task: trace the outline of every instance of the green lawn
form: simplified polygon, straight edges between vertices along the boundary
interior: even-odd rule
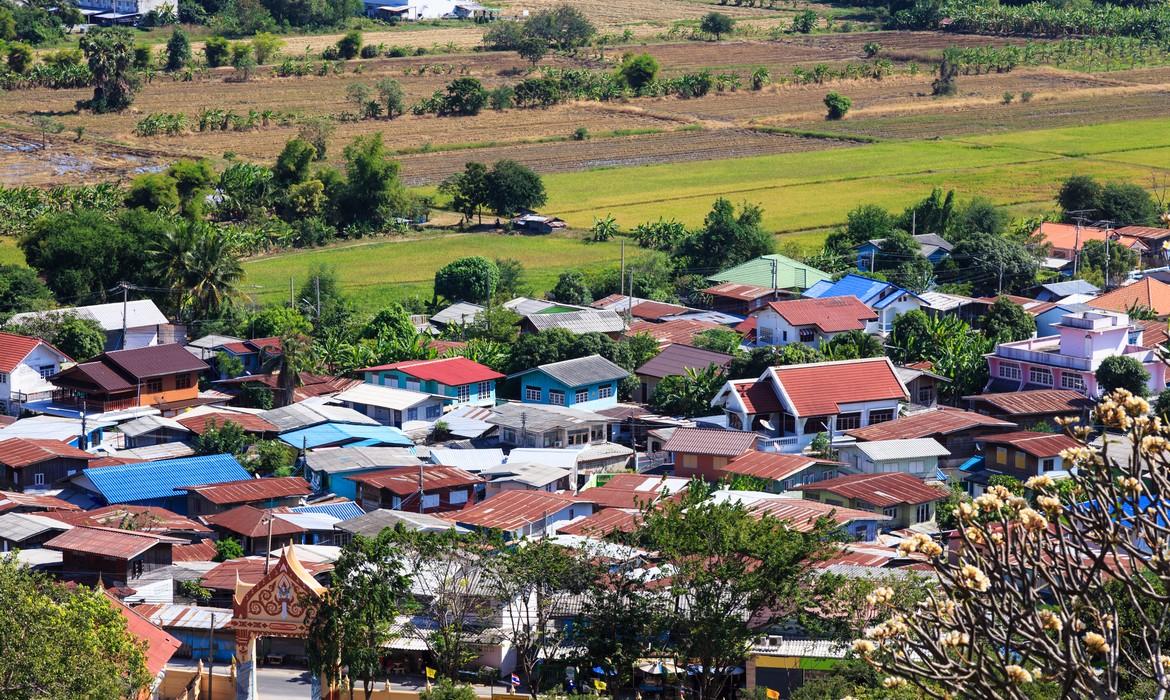
[[[417,295],[430,298],[435,270],[458,257],[477,255],[493,258],[514,258],[521,261],[526,270],[526,281],[539,295],[552,287],[561,271],[576,267],[596,267],[620,262],[620,242],[591,243],[571,234],[536,236],[469,234],[465,235],[437,235],[426,239],[404,241],[384,240],[294,252],[246,262],[245,291],[263,301],[271,301],[287,297],[290,277],[298,284],[315,264],[323,264],[336,267],[343,287],[361,309],[377,309],[389,300]],[[626,252],[632,256],[639,250],[631,245]]]

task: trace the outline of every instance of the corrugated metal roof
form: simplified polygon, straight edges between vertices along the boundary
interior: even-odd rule
[[[539,371],[568,387],[578,387],[597,383],[623,379],[629,376],[628,372],[619,366],[599,355],[591,355],[584,357],[546,364],[510,376],[521,376],[534,372]]]
[[[135,437],[159,430],[167,429],[183,433],[191,432],[188,428],[174,419],[153,415],[146,415],[119,425],[117,430],[130,437]]]
[[[504,375],[465,357],[457,356],[428,360],[411,360],[392,363],[361,369],[362,372],[396,370],[424,381],[435,381],[448,386],[456,386],[500,379],[504,377]]]
[[[427,403],[439,400],[435,395],[393,387],[366,383],[362,383],[335,395],[335,399],[356,404],[372,406],[394,410],[401,411]]]
[[[177,496],[175,488],[195,484],[207,484],[247,479],[251,477],[232,455],[222,454],[94,468],[88,468],[82,471],[108,504],[171,498]]]
[[[915,505],[944,499],[948,497],[948,489],[926,485],[923,481],[911,475],[899,472],[890,473],[849,475],[798,486],[795,490],[810,491],[824,491],[884,508],[902,504]]]
[[[474,304],[466,302],[460,302],[450,306],[431,316],[429,321],[443,325],[454,324],[467,324],[472,323],[475,319],[484,309],[484,307]]]
[[[635,370],[636,374],[644,376],[659,378],[676,375],[681,376],[685,375],[687,369],[702,370],[713,364],[717,367],[726,367],[732,359],[730,355],[694,347],[683,344],[671,344],[664,348],[654,357]]]
[[[432,447],[430,453],[432,462],[441,465],[455,467],[476,473],[498,466],[505,462],[505,457],[502,449],[497,448],[485,449],[458,449],[438,447]]]
[[[527,428],[531,432],[543,433],[556,428],[577,426],[592,423],[608,424],[614,420],[593,412],[558,406],[509,402],[492,408],[492,415],[486,419],[487,423],[517,429]]]
[[[307,453],[305,459],[310,470],[328,473],[344,472],[357,469],[386,468],[401,466],[414,466],[421,463],[419,457],[412,453],[411,448],[395,447],[348,447],[344,449],[330,449],[314,450]]]
[[[399,429],[383,425],[370,426],[335,423],[328,423],[280,434],[279,439],[294,447],[301,448],[313,448],[331,445],[342,445],[346,443],[363,442],[368,445],[403,446],[413,446],[414,442]]]
[[[0,512],[4,512],[17,509],[22,509],[52,511],[78,511],[79,507],[56,497],[32,493],[0,491]]]
[[[49,549],[80,552],[118,559],[130,559],[160,544],[185,544],[187,540],[150,533],[110,528],[79,526],[68,530],[46,542],[44,547]]]
[[[233,617],[233,611],[229,608],[217,608],[188,605],[161,603],[163,604],[146,604],[135,606],[134,611],[144,616],[157,626],[164,627],[198,630],[205,632],[210,629],[225,629],[229,627]]]
[[[614,311],[605,309],[586,309],[577,311],[557,313],[530,314],[524,318],[538,331],[547,330],[553,328],[561,328],[577,334],[581,334],[593,332],[606,333],[615,333],[623,331],[626,327],[624,319]]]
[[[630,310],[630,314],[634,317],[649,320],[657,320],[669,316],[673,316],[691,310],[687,307],[662,302],[650,301],[645,301],[635,304]]]
[[[539,521],[571,505],[576,501],[570,496],[541,491],[513,490],[503,492],[485,501],[465,509],[447,514],[445,518],[461,524],[488,529],[498,529],[504,531],[513,531]]]
[[[120,458],[128,458],[146,461],[154,461],[166,459],[173,459],[194,456],[194,449],[189,445],[182,442],[173,442],[117,451],[115,455]]]
[[[776,313],[792,326],[814,325],[823,332],[832,333],[854,330],[864,330],[868,321],[876,320],[879,314],[854,296],[834,296],[825,298],[809,298],[770,302],[767,308]]]
[[[341,520],[345,520],[362,515],[364,512],[355,502],[346,500],[339,502],[322,504],[291,507],[289,510],[295,513],[316,513],[329,515]]]
[[[498,465],[481,471],[480,475],[491,482],[515,482],[536,488],[542,488],[565,478],[572,472],[566,468],[549,465],[517,462],[510,462],[505,465]]]
[[[8,540],[18,545],[25,540],[45,532],[57,530],[64,531],[72,528],[73,526],[56,518],[30,513],[5,513],[0,516],[0,538]]]
[[[123,302],[113,302],[105,304],[77,307],[72,307],[36,312],[27,312],[14,315],[8,323],[20,323],[35,318],[50,318],[55,316],[72,315],[96,321],[104,331],[120,331],[123,326]],[[151,300],[135,300],[125,303],[126,328],[138,328],[148,326],[167,325],[169,321]]]
[[[781,497],[760,499],[748,507],[750,511],[758,515],[766,514],[788,523],[792,529],[803,532],[812,530],[821,518],[828,518],[840,526],[856,521],[887,521],[891,518],[882,514],[836,506],[803,499]]]
[[[631,324],[626,334],[628,336],[646,334],[658,340],[660,344],[667,344],[676,343],[689,345],[693,342],[695,336],[707,330],[726,329],[723,325],[709,321],[689,319],[678,319],[659,323],[647,321],[636,321]]]
[[[765,287],[729,282],[712,286],[702,290],[702,293],[722,297],[735,299],[741,301],[750,301],[773,294],[775,290],[770,287]]]
[[[118,368],[131,377],[141,379],[183,372],[201,372],[208,369],[208,365],[185,350],[183,346],[176,344],[168,344],[108,352],[96,357],[96,361]]]
[[[770,480],[779,481],[798,473],[811,466],[817,464],[819,460],[802,455],[765,452],[752,450],[734,459],[719,469],[725,472]]]
[[[126,630],[141,642],[144,654],[144,660],[148,673],[153,677],[157,677],[163,670],[170,659],[183,644],[179,640],[161,629],[116,599],[107,592],[107,596],[126,620]]]
[[[863,453],[873,461],[883,461],[947,456],[951,453],[933,438],[918,438],[914,439],[882,440],[855,443],[853,447]]]
[[[334,525],[336,529],[373,538],[384,530],[402,524],[409,530],[415,531],[438,532],[454,529],[465,532],[465,528],[459,528],[449,520],[433,515],[383,509],[377,509]]]
[[[1008,445],[1037,457],[1042,458],[1058,456],[1064,450],[1077,448],[1080,444],[1070,436],[1063,434],[1046,433],[1030,431],[1018,431],[1014,432],[980,437],[979,442],[994,445]]]
[[[805,289],[819,281],[829,279],[830,275],[822,271],[782,255],[772,254],[759,257],[713,275],[709,279],[714,282],[729,282],[771,289]]]
[[[548,448],[515,448],[508,454],[508,462],[514,461],[521,463],[539,464],[549,466],[571,469],[576,465],[581,455],[581,451],[574,449]]]
[[[38,338],[0,332],[0,372],[11,373],[31,353],[39,346],[43,345],[49,350],[59,356],[59,360],[70,360],[68,356]]]
[[[210,533],[209,529],[200,523],[163,508],[159,507],[119,504],[88,510],[57,513],[54,517],[76,526],[111,527],[146,532],[183,532]]]
[[[299,525],[285,520],[276,519],[274,513],[248,505],[242,505],[232,509],[203,517],[205,521],[214,527],[226,530],[247,537],[255,537],[266,536],[269,531],[269,519],[272,518],[271,532],[274,536],[300,533],[306,530]]]
[[[570,524],[558,528],[558,533],[569,535],[580,535],[598,538],[603,538],[613,532],[633,532],[639,525],[641,517],[637,511],[618,508],[606,508],[590,516],[572,521]]]
[[[344,519],[325,513],[307,513],[285,512],[276,512],[273,516],[297,526],[307,531],[332,531],[335,524]]]
[[[555,302],[524,297],[518,297],[503,303],[503,307],[522,316],[530,314],[537,313],[557,305]]]
[[[348,477],[353,481],[388,491],[402,497],[417,494],[421,480],[422,491],[426,492],[457,487],[473,486],[482,483],[482,479],[471,473],[457,468],[438,466],[421,466],[417,467],[403,467],[360,474]]]
[[[676,429],[663,446],[664,451],[688,454],[701,454],[734,457],[741,455],[753,448],[759,436],[754,432],[681,427]]]
[[[948,408],[928,411],[857,429],[846,431],[846,434],[862,441],[891,440],[921,438],[936,435],[946,435],[975,428],[1014,428],[1016,424],[974,412]]]
[[[1045,389],[1037,390],[985,394],[963,397],[967,400],[988,403],[1000,412],[1009,415],[1021,415],[1062,414],[1075,413],[1092,406],[1092,402],[1076,391],[1063,389]]]
[[[303,478],[296,476],[287,477],[253,478],[209,484],[192,484],[179,487],[176,490],[198,493],[209,501],[218,505],[224,505],[240,503],[248,503],[295,496],[305,496],[311,493],[309,485]]]
[[[78,449],[64,442],[53,440],[45,440],[16,437],[0,441],[0,464],[13,468],[21,468],[55,459],[63,458],[89,461],[97,458],[96,456]]]
[[[193,433],[201,435],[213,426],[221,429],[226,423],[231,422],[239,426],[246,432],[262,434],[277,432],[278,428],[258,415],[234,411],[213,411],[192,416],[179,418],[178,422]]]
[[[321,397],[312,397],[300,402],[283,407],[266,411],[259,414],[263,419],[276,426],[280,433],[329,422],[346,423],[365,425],[378,425],[376,420],[353,409],[328,403],[329,399]]]

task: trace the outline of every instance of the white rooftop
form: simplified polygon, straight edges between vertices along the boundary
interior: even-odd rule
[[[890,460],[948,456],[950,452],[933,438],[919,438],[915,439],[886,440],[862,442],[857,443],[852,446],[863,453],[873,461],[890,461]]]
[[[46,311],[20,313],[13,316],[8,323],[18,323],[35,318],[48,317],[59,315],[74,314],[81,318],[94,320],[106,331],[122,330],[123,324],[124,304],[119,302],[87,306],[63,308]],[[151,300],[136,300],[125,303],[125,327],[131,328],[169,324],[168,320]]]

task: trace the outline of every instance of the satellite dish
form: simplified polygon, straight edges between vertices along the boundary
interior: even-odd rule
[[[774,432],[775,430],[772,425],[767,421],[765,420],[760,423],[763,428],[770,432]]]

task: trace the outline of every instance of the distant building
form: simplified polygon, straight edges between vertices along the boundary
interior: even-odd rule
[[[878,314],[877,325],[869,329],[873,332],[885,334],[892,330],[894,319],[899,315],[912,310],[919,310],[926,305],[923,299],[915,293],[888,282],[873,279],[853,274],[849,274],[834,282],[827,280],[817,283],[804,292],[806,298],[826,298],[848,296],[855,297]]]
[[[88,468],[72,478],[74,488],[89,492],[100,505],[127,504],[162,507],[181,515],[187,515],[187,493],[176,489],[186,486],[248,480],[252,476],[230,455],[222,454],[147,462],[139,462],[95,468]]]
[[[575,334],[594,333],[602,333],[614,339],[618,338],[626,329],[626,322],[617,312],[606,309],[583,309],[568,311],[530,314],[524,317],[521,323],[521,332],[534,333],[555,328],[560,328]]]
[[[541,491],[516,490],[507,491],[474,506],[446,514],[442,517],[462,526],[478,530],[496,530],[501,532],[506,539],[513,540],[528,536],[535,537],[554,534],[558,524],[594,514],[594,507],[591,503],[579,501],[572,496]]]
[[[200,403],[198,382],[200,374],[209,366],[176,343],[105,352],[89,361],[77,364],[48,378],[58,388],[48,405],[34,404],[33,409],[44,412],[55,409],[92,414],[139,408],[155,408],[164,414]]]
[[[775,290],[788,290],[803,291],[820,282],[830,280],[829,274],[800,262],[779,254],[772,254],[759,257],[713,275],[708,278],[712,283],[733,283]]]
[[[140,348],[174,341],[175,330],[152,300],[135,300],[125,303],[119,302],[14,314],[8,321],[8,325],[17,324],[34,319],[66,315],[75,315],[80,318],[95,321],[106,334],[105,350],[120,350]],[[104,5],[112,9],[114,4],[124,8],[144,6],[170,5],[174,9],[174,0],[86,0],[79,4],[83,11],[92,3],[96,3],[99,8]]]
[[[663,450],[670,453],[674,466],[674,474],[685,478],[698,477],[713,483],[719,480],[721,471],[732,461],[753,450],[760,436],[753,432],[679,427],[675,430],[663,446]]]
[[[253,478],[222,482],[177,487],[175,491],[187,493],[186,512],[190,515],[204,515],[222,512],[241,505],[250,505],[260,508],[299,505],[303,499],[312,493],[307,481],[299,476],[284,477]]]
[[[421,465],[417,467],[401,467],[380,471],[369,472],[346,477],[356,483],[357,503],[366,511],[381,509],[402,510],[425,513],[438,513],[462,509],[477,502],[484,483],[482,478],[460,469],[439,466]]]
[[[948,498],[949,492],[946,488],[926,484],[921,480],[903,473],[847,475],[797,487],[807,498],[831,505],[880,513],[891,518],[884,526],[893,530],[934,521],[936,504]]]
[[[119,529],[81,526],[69,529],[44,543],[44,548],[63,552],[62,568],[70,580],[92,583],[101,577],[106,584],[122,585],[149,572],[172,565],[172,546],[186,544],[184,540],[159,534]]]
[[[411,360],[370,367],[361,370],[366,384],[385,386],[444,397],[450,405],[457,406],[467,405],[494,406],[496,397],[496,380],[503,379],[503,375],[481,364],[461,356],[431,360]],[[421,412],[416,418],[405,417],[404,420],[424,419]],[[437,419],[437,415],[425,417],[429,420]]]
[[[988,435],[982,438],[985,469],[1014,477],[1022,482],[1033,476],[1046,475],[1058,478],[1070,476],[1061,453],[1079,446],[1074,439],[1061,433],[1044,433],[1029,431],[1018,432]]]
[[[19,438],[0,441],[0,488],[13,491],[43,491],[54,487],[59,482],[76,474],[87,467],[96,456],[61,441]]]
[[[948,456],[950,452],[933,438],[916,438],[912,439],[878,440],[839,445],[839,460],[863,474],[904,473],[920,479],[934,479],[940,477],[939,460]]]
[[[841,333],[857,330],[877,334],[879,314],[853,296],[834,296],[823,298],[810,298],[771,302],[765,307],[756,313],[756,342],[760,345],[784,345],[798,343],[816,348]]]
[[[689,370],[702,371],[713,365],[720,370],[726,369],[732,359],[730,355],[682,344],[672,344],[665,347],[654,357],[635,370],[635,374],[639,382],[637,400],[644,403],[649,402],[659,382],[666,377],[675,376],[685,376]]]
[[[525,403],[543,404],[588,410],[596,410],[617,405],[618,384],[630,375],[621,367],[597,354],[585,357],[546,364],[511,375],[509,379],[518,379],[521,384],[521,400]]]
[[[1016,423],[969,411],[948,408],[930,411],[924,411],[879,424],[847,431],[846,436],[859,442],[911,440],[929,438],[943,446],[949,454],[939,456],[939,464],[943,467],[956,467],[977,453],[977,441],[986,436],[1016,430]]]
[[[949,256],[954,246],[937,234],[919,234],[912,237],[919,245],[919,253],[933,265],[937,265]],[[869,240],[857,247],[857,269],[864,271],[874,271],[876,258],[881,254],[881,246],[886,239]]]
[[[60,371],[61,363],[71,361],[69,357],[41,339],[0,332],[0,403],[8,415],[19,415],[24,404],[51,399],[55,386],[47,380]]]
[[[726,282],[711,286],[700,292],[710,298],[710,307],[714,310],[736,315],[745,316],[765,306],[768,302],[784,298],[786,294],[770,287],[764,287],[733,282]]]
[[[1086,304],[1096,309],[1126,313],[1136,307],[1148,308],[1160,319],[1170,318],[1170,285],[1151,276],[1147,276],[1131,284],[1114,289],[1086,302]]]

